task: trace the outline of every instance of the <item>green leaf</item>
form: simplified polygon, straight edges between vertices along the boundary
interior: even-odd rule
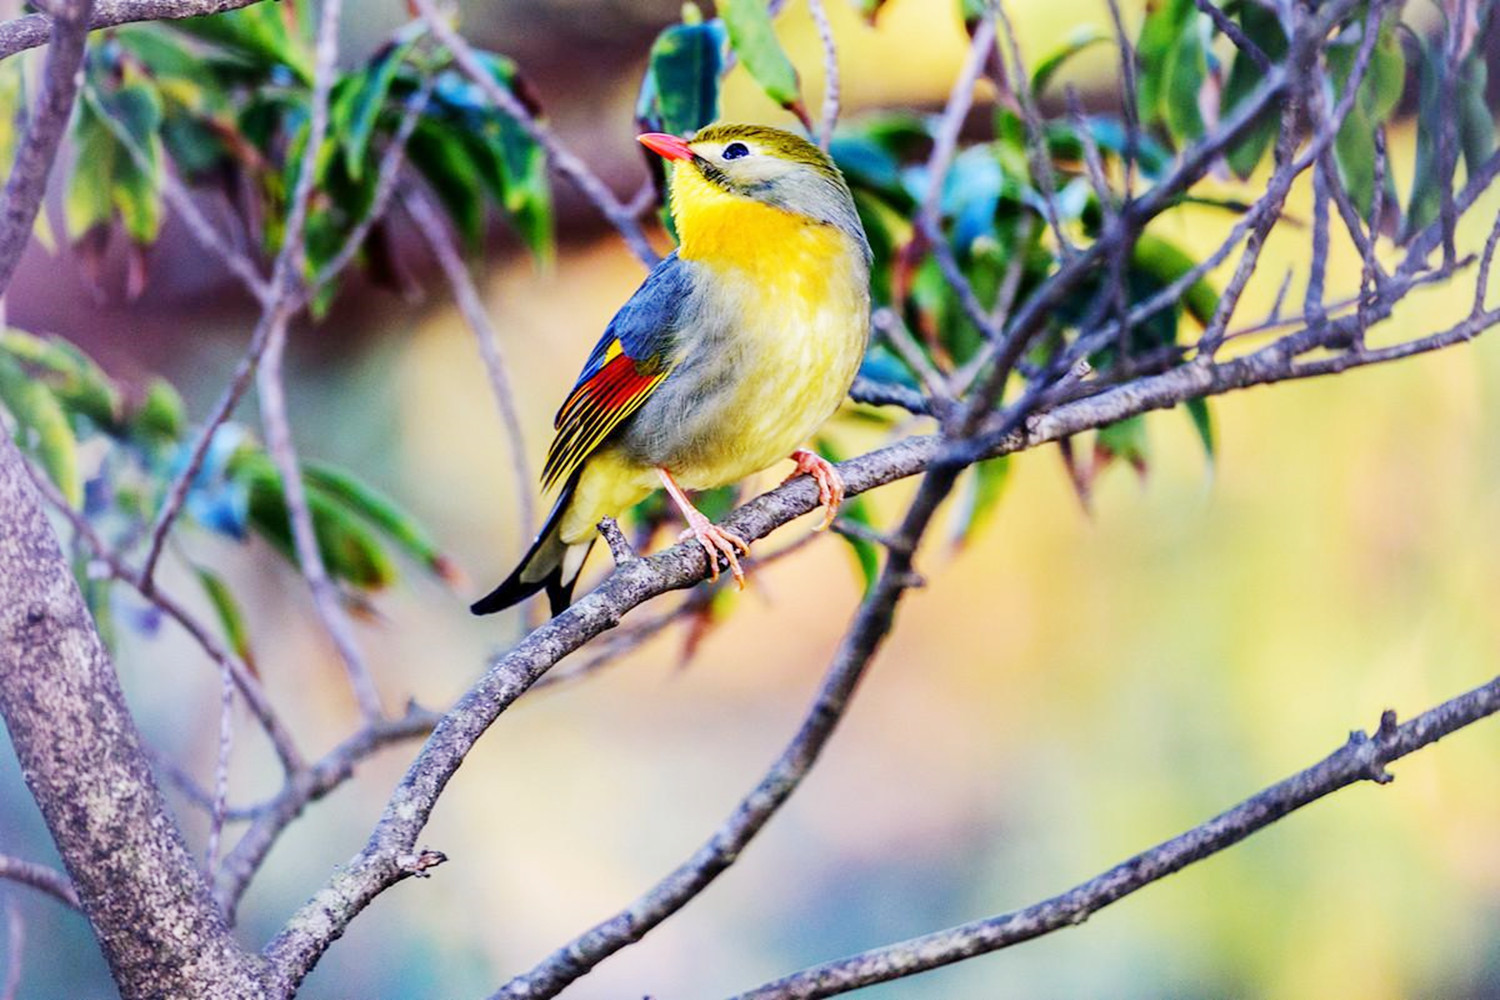
[[[306,489],[306,497],[320,554],[331,577],[344,581],[359,589],[376,590],[388,586],[397,578],[396,568],[369,528],[360,518],[317,489]],[[298,561],[281,479],[269,457],[257,449],[238,454],[231,464],[231,474],[248,489],[248,515],[250,525],[286,558],[295,565]]]
[[[1187,400],[1184,404],[1203,447],[1208,465],[1211,471],[1215,460],[1216,450],[1215,433],[1211,410],[1208,401],[1200,396]]]
[[[407,149],[409,161],[428,181],[439,197],[467,246],[474,250],[481,244],[484,231],[483,172],[476,164],[472,154],[461,137],[449,129],[424,119],[413,131]]]
[[[144,438],[168,441],[175,441],[181,437],[186,422],[183,402],[176,389],[163,379],[155,378],[149,383],[144,401],[132,417],[131,425],[134,432]]]
[[[1170,285],[1194,268],[1197,262],[1190,254],[1166,240],[1152,234],[1142,234],[1134,246],[1131,264],[1155,278],[1162,286]],[[1218,307],[1219,294],[1207,277],[1203,276],[1191,284],[1181,298],[1188,312],[1200,325],[1207,326]]]
[[[804,114],[797,71],[787,56],[775,34],[765,0],[718,0],[718,10],[727,31],[730,44],[751,76],[757,81],[768,96],[784,107]]]
[[[1149,444],[1144,415],[1136,415],[1101,428],[1096,432],[1095,449],[1096,465],[1103,464],[1115,458],[1123,459],[1144,475],[1149,461]]]
[[[1193,0],[1156,0],[1148,9],[1137,43],[1137,56],[1140,67],[1137,84],[1139,108],[1142,124],[1148,126],[1165,121],[1170,103],[1176,94],[1189,88],[1193,67],[1178,68],[1177,63],[1185,56],[1203,57],[1201,41],[1195,51],[1190,44],[1188,52],[1182,52],[1183,38],[1198,31],[1198,16]]]
[[[1247,179],[1257,166],[1275,139],[1280,125],[1279,101],[1275,101],[1260,113],[1246,132],[1227,152],[1226,160],[1232,171],[1242,179]],[[1239,4],[1238,16],[1241,30],[1275,64],[1282,60],[1288,48],[1288,42],[1275,11],[1253,0]],[[1262,81],[1263,75],[1254,60],[1236,48],[1220,102],[1221,117],[1228,117],[1252,94]]]
[[[77,151],[64,199],[64,220],[68,236],[76,241],[95,228],[108,225],[112,221],[114,209],[111,195],[116,155],[122,151],[106,124],[93,109],[92,102],[82,102],[72,132]]]
[[[456,566],[439,548],[435,540],[417,520],[388,496],[362,482],[346,471],[320,463],[308,463],[303,470],[304,481],[307,485],[371,523],[401,548],[435,574],[451,582],[456,578]]]
[[[1334,158],[1351,199],[1362,214],[1368,216],[1373,207],[1375,133],[1389,118],[1399,103],[1405,83],[1405,60],[1394,29],[1388,25],[1381,29],[1355,100],[1334,141]],[[1358,41],[1329,46],[1327,57],[1336,92],[1341,92],[1346,85],[1357,57]]]
[[[975,464],[967,475],[963,504],[955,524],[953,539],[955,545],[962,546],[978,535],[992,519],[1009,481],[1011,456],[1005,455],[981,461]]]
[[[637,118],[652,129],[679,135],[690,134],[714,121],[719,115],[719,87],[726,33],[721,21],[673,25],[663,30],[653,43],[636,110]]]
[[[0,62],[0,163],[13,164],[20,137],[19,124],[24,105],[25,82],[22,59],[10,59]],[[38,217],[45,217],[46,212],[41,212]]]
[[[1413,36],[1418,65],[1419,94],[1413,175],[1404,222],[1399,237],[1404,242],[1438,217],[1442,196],[1439,182],[1438,155],[1443,119],[1440,106],[1442,55],[1439,49],[1419,36]]]
[[[86,416],[101,428],[112,429],[117,422],[121,407],[120,395],[113,383],[97,365],[73,344],[56,336],[43,337],[10,328],[0,333],[0,351],[16,360],[28,376],[45,382],[68,410]]]
[[[1464,60],[1458,85],[1459,140],[1467,170],[1471,176],[1477,173],[1496,147],[1496,134],[1493,115],[1486,98],[1488,87],[1488,69],[1481,52],[1474,52]]]
[[[194,566],[195,573],[215,612],[229,647],[240,660],[244,662],[253,674],[258,673],[250,643],[244,615],[232,591],[222,578],[206,567]]]
[[[172,22],[173,29],[215,44],[249,63],[261,79],[272,78],[271,68],[277,64],[292,70],[302,85],[310,87],[313,79],[313,58],[309,45],[289,32],[280,4],[258,4],[240,10],[209,16],[194,17]]]
[[[414,38],[385,50],[368,69],[357,75],[351,92],[347,129],[336,133],[344,148],[349,172],[352,178],[357,181],[361,178],[371,137],[397,74],[418,39]]]
[[[1189,17],[1165,66],[1163,117],[1169,131],[1181,146],[1203,136],[1205,127],[1198,101],[1207,78],[1207,60],[1200,18],[1195,12]]]
[[[32,378],[10,357],[0,355],[0,401],[16,421],[18,442],[37,457],[49,477],[72,508],[82,507],[83,486],[79,468],[76,438],[64,407],[44,382]]]
[[[1111,36],[1092,26],[1083,26],[1074,30],[1064,43],[1040,61],[1033,72],[1031,82],[1032,95],[1041,96],[1055,74],[1067,60],[1094,45],[1108,40]]]

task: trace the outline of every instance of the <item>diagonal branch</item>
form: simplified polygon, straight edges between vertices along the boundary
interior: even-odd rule
[[[7,880],[23,884],[46,894],[74,909],[81,909],[81,903],[70,879],[63,873],[47,866],[0,854],[0,880]]]
[[[50,40],[40,91],[0,199],[0,297],[5,293],[23,250],[29,241],[53,165],[74,104],[93,0],[67,0],[57,3],[51,23]]]
[[[435,257],[452,291],[455,303],[474,336],[507,435],[522,521],[522,545],[537,524],[532,487],[533,477],[526,455],[524,434],[515,400],[514,388],[496,332],[468,269],[449,235],[445,224],[425,196],[414,190],[403,195],[402,204]]]
[[[1200,825],[1131,858],[1064,893],[1013,912],[882,947],[802,971],[739,995],[735,1000],[812,1000],[911,975],[1017,944],[1079,924],[1103,908],[1177,871],[1226,849],[1293,812],[1347,786],[1369,780],[1383,785],[1394,779],[1385,766],[1500,710],[1499,678],[1449,700],[1398,726],[1395,711],[1386,710],[1373,737],[1356,730],[1345,744],[1323,760],[1270,787]]]
[[[96,0],[87,27],[92,30],[145,21],[182,19],[225,12],[253,5],[262,0]],[[46,44],[55,23],[53,16],[38,12],[0,23],[0,59]]]

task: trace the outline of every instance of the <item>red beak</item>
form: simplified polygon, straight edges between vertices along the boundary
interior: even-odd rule
[[[637,137],[638,141],[651,150],[668,160],[691,160],[694,154],[685,140],[676,136],[664,133],[645,133]]]

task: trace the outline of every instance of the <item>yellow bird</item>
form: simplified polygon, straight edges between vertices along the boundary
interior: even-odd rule
[[[470,609],[476,614],[495,613],[545,589],[554,615],[566,608],[601,519],[621,513],[663,486],[682,512],[716,579],[721,555],[741,587],[744,577],[736,554],[749,550],[745,541],[712,523],[689,502],[686,492],[731,484],[789,457],[818,483],[827,527],[843,497],[844,485],[832,464],[802,446],[836,410],[852,383],[868,344],[870,249],[845,180],[821,149],[792,133],[757,125],[719,124],[700,130],[691,141],[656,132],[638,139],[671,164],[671,208],[681,245],[657,265],[609,324],[556,416],[556,433],[543,472],[544,487],[564,486],[534,543],[512,575]]]

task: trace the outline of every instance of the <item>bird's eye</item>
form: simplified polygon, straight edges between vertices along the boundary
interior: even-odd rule
[[[741,142],[733,142],[725,147],[721,155],[724,160],[731,160],[740,158],[749,154],[749,150],[745,144]]]

